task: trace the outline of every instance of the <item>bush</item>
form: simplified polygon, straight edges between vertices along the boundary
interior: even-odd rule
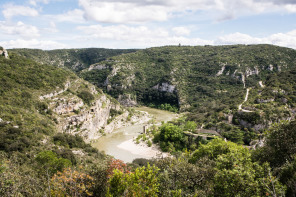
[[[87,106],[88,104],[89,106],[94,99],[94,96],[88,91],[84,90],[77,94],[77,96],[81,98],[85,104],[86,102]]]
[[[84,148],[89,146],[91,145],[86,144],[82,138],[81,136],[77,135],[73,135],[65,133],[59,133],[54,136],[53,135],[53,140],[55,144],[71,148]]]
[[[147,143],[148,147],[151,147],[152,145],[152,143],[149,139]]]
[[[36,160],[39,165],[40,169],[44,173],[46,173],[44,170],[48,171],[48,173],[53,174],[57,172],[58,171],[62,171],[63,169],[72,165],[71,161],[67,159],[61,158],[58,157],[57,154],[51,151],[43,151],[39,153],[38,153],[35,160]]]
[[[107,196],[120,196],[124,195],[129,196],[145,196],[154,197],[158,196],[157,194],[159,186],[159,180],[157,176],[157,174],[159,170],[160,169],[154,166],[150,166],[149,163],[146,167],[144,166],[140,168],[137,168],[134,173],[125,173],[119,170],[115,169],[113,174],[112,175],[109,180],[109,185],[108,189]]]
[[[288,162],[293,162],[296,151],[296,122],[295,120],[289,123],[285,122],[283,122],[278,124],[274,124],[272,128],[267,131],[265,135],[266,139],[265,140],[265,144],[262,148],[258,149],[254,152],[254,157],[258,160],[262,162],[269,162],[272,167],[279,167],[283,165]]]

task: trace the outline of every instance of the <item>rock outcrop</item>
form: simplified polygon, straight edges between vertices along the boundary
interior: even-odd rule
[[[119,95],[118,100],[118,102],[124,106],[129,107],[136,106],[137,104],[137,103],[136,99],[131,96],[133,95],[127,94],[123,95]]]
[[[55,91],[39,97],[42,102],[47,102],[55,117],[56,126],[58,131],[69,133],[73,135],[77,134],[83,137],[88,142],[99,138],[105,133],[111,133],[115,129],[132,124],[134,122],[144,122],[150,119],[147,114],[139,112],[131,114],[126,109],[122,108],[118,102],[112,100],[104,94],[96,90],[94,86],[81,80],[71,81],[67,81],[64,87]],[[88,87],[88,91],[96,98],[89,104],[86,104],[81,98],[77,96],[77,92],[82,87]],[[114,114],[110,114],[112,110]]]
[[[222,66],[221,71],[220,69],[216,75],[217,76],[218,76],[222,75],[225,69],[225,65],[227,64],[222,64]]]
[[[0,47],[0,56],[4,56],[7,60],[9,57],[7,50],[2,47]]]
[[[153,89],[156,89],[160,91],[165,92],[173,93],[175,91],[176,87],[174,85],[170,85],[170,84],[165,82],[165,83],[158,84],[153,87]]]

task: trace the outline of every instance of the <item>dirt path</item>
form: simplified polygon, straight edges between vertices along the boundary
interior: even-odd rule
[[[247,89],[244,101],[238,106],[238,110],[240,111],[247,112],[253,112],[249,110],[242,109],[242,105],[246,102],[247,102],[249,93],[249,90],[252,88],[247,88]]]

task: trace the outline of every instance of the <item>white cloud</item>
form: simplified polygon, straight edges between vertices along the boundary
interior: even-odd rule
[[[9,19],[15,16],[38,16],[39,13],[38,12],[36,9],[30,7],[17,5],[9,4],[7,4],[3,6],[4,8],[2,12],[3,16],[7,19]]]
[[[30,40],[17,39],[17,40],[4,41],[0,41],[0,46],[4,46],[3,47],[8,49],[15,48],[34,48],[50,50],[51,49],[67,48],[68,47],[64,44],[53,41],[43,40],[32,39]]]
[[[177,27],[174,31],[170,31],[166,29],[162,28],[149,29],[148,27],[144,26],[137,26],[133,27],[125,25],[115,25],[109,26],[95,25],[90,26],[81,26],[77,28],[85,34],[79,39],[85,39],[86,42],[99,43],[100,41],[104,41],[109,40],[110,42],[115,41],[120,45],[120,48],[143,48],[157,46],[182,44],[183,45],[198,45],[213,44],[213,41],[208,40],[204,40],[197,38],[192,38],[184,37],[184,34],[188,34],[188,29],[184,28]],[[183,34],[183,35],[175,34],[177,30]],[[110,47],[109,45],[104,47]]]
[[[262,41],[261,39],[252,37],[246,34],[243,34],[238,32],[236,33],[230,34],[223,36],[222,36],[215,40],[215,44],[221,45],[241,44],[258,44],[262,43]]]
[[[115,40],[122,40],[133,41],[137,42],[143,40],[143,38],[148,38],[146,39],[155,38],[161,38],[166,37],[170,34],[165,29],[159,28],[152,30],[149,29],[145,26],[129,27],[131,26],[121,25],[106,26],[98,25],[92,25],[90,26],[82,26],[78,27],[78,30],[82,30],[86,35],[90,35],[94,38],[99,38]]]
[[[295,35],[296,30],[293,31],[293,32],[289,32],[285,34],[283,33],[274,34],[270,36],[263,40],[267,43],[268,43],[280,46],[293,48],[296,49],[296,33]],[[292,33],[294,32],[294,36]]]
[[[295,5],[291,4],[292,0],[280,3],[262,0],[261,1],[255,0],[235,0],[237,1],[229,0],[182,0],[184,1],[176,0],[140,0],[142,1],[134,0],[79,0],[79,5],[84,9],[84,17],[88,20],[92,20],[100,22],[113,23],[131,23],[155,21],[165,21],[181,12],[192,11],[206,11],[212,15],[218,20],[227,20],[232,19],[238,16],[251,14],[249,15],[275,11],[285,11],[296,12]]]
[[[55,22],[51,21],[49,23],[49,27],[48,28],[44,28],[44,29],[46,32],[55,33],[59,32],[56,26]]]
[[[157,5],[138,5],[137,3],[127,2],[113,2],[85,0],[80,0],[79,3],[83,8],[85,12],[84,13],[84,17],[88,20],[93,20],[101,22],[106,22],[106,23],[110,22],[115,23],[127,23],[153,21],[164,21],[168,19],[168,14],[165,7]]]
[[[266,2],[272,2],[272,3],[281,5],[283,4],[287,5],[285,4],[296,4],[296,1],[294,0],[259,0],[257,1]]]
[[[191,32],[189,28],[185,27],[175,27],[172,29],[174,33],[178,36],[186,36],[190,35]]]
[[[293,48],[296,49],[296,30],[295,30],[285,33],[281,33],[273,34],[269,36],[261,38],[255,37],[250,36],[250,35],[239,33],[230,34],[225,36],[219,37],[219,38],[215,40],[214,44],[218,45],[229,44],[271,44],[280,46],[285,47]]]
[[[81,23],[85,22],[83,15],[85,13],[82,10],[78,9],[74,9],[62,14],[54,15],[45,15],[45,17],[51,19],[49,20],[53,20],[57,22],[68,22],[77,23]]]
[[[37,4],[41,2],[41,3],[48,4],[49,2],[49,0],[29,0],[29,4],[34,5],[32,6],[37,6]]]
[[[289,5],[285,5],[285,7],[287,11],[292,13],[296,13],[296,4],[292,5],[294,4],[287,4]]]
[[[34,26],[25,24],[22,22],[20,21],[15,24],[11,24],[4,22],[0,22],[0,32],[4,33],[2,34],[17,36],[24,38],[33,38],[38,37],[40,36],[38,28]]]
[[[156,46],[171,45],[178,45],[179,43],[183,45],[221,45],[244,44],[271,44],[285,47],[294,48],[296,49],[296,30],[285,33],[274,34],[264,37],[254,37],[247,34],[239,33],[240,32],[225,35],[214,39],[215,40],[208,40],[195,37],[190,37],[190,30],[186,28],[176,27],[171,29],[159,28],[152,29],[145,26],[139,26],[115,25],[109,26],[94,25],[90,26],[82,26],[78,27],[78,30],[83,31],[82,36],[77,38],[91,44],[87,46],[95,47],[94,43],[106,43],[105,47],[110,47],[118,46],[115,48],[144,48]]]

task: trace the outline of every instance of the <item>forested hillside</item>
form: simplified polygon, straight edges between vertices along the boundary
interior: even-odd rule
[[[152,48],[110,58],[106,60],[95,64],[80,73],[83,78],[97,85],[116,98],[123,104],[132,101],[171,110],[178,108],[183,112],[189,112],[188,119],[197,122],[200,127],[217,131],[223,136],[230,140],[240,143],[248,144],[273,123],[285,119],[291,120],[295,115],[295,88],[296,50],[269,45],[235,45],[233,46],[172,46]]]
[[[71,173],[75,174],[79,187],[79,195],[84,195],[92,193],[85,188],[88,183],[93,187],[93,179],[89,175],[92,168],[97,169],[96,173],[100,172],[100,165],[105,169],[109,157],[84,142],[100,137],[106,132],[111,132],[122,120],[126,125],[128,116],[133,116],[128,111],[122,108],[116,100],[106,95],[99,89],[79,78],[71,71],[49,65],[37,63],[29,59],[11,53],[7,56],[0,56],[0,182],[0,196],[53,196],[61,194],[60,181],[66,181],[65,184],[70,184],[62,175],[67,177]],[[101,183],[97,182],[99,191],[99,184],[107,184],[104,178]]]
[[[215,130],[228,139],[240,143],[249,145],[251,141],[257,139],[264,129],[268,128],[271,124],[280,120],[292,120],[295,114],[295,89],[294,82],[295,76],[296,54],[295,50],[271,45],[234,45],[230,46],[171,46],[151,48],[143,50],[111,50],[103,49],[59,50],[47,51],[23,49],[16,49],[11,51],[36,60],[58,66],[65,66],[77,72],[79,76],[99,87],[117,99],[122,105],[131,106],[137,103],[172,111],[189,112],[188,119],[197,122],[199,128]],[[121,53],[128,53],[117,56],[113,56]]]
[[[135,52],[137,50],[131,49],[115,49],[93,48],[88,48],[84,49],[69,49],[53,50],[47,51],[36,49],[14,49],[8,50],[22,56],[33,60],[40,63],[52,65],[60,67],[65,67],[77,72],[81,70],[89,67],[89,65],[105,60],[106,58],[122,54],[127,53]]]

